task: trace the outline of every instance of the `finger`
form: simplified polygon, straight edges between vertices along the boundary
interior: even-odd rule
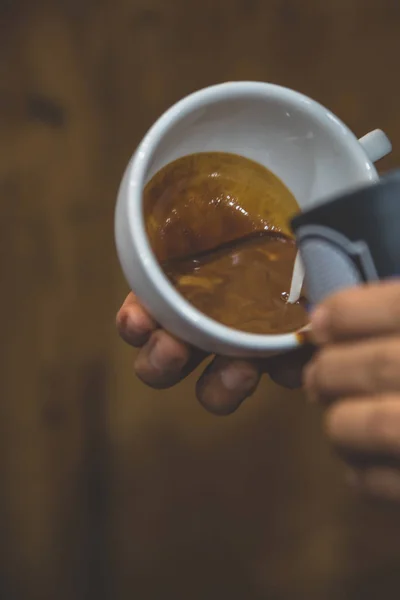
[[[335,404],[326,413],[326,429],[328,436],[334,445],[349,452],[368,455],[369,459],[373,456],[387,456],[396,459],[400,459],[400,395],[388,395],[375,398],[342,400]]]
[[[197,396],[200,402],[208,411],[221,416],[230,414],[236,410],[244,400],[254,393],[261,377],[261,370],[258,364],[255,362],[237,359],[231,359],[220,357],[216,357],[204,372],[197,384],[196,391]]]
[[[353,471],[349,473],[347,479],[350,485],[359,492],[368,494],[375,497],[395,501],[400,501],[400,470],[382,467],[374,467],[357,471]]]
[[[140,347],[148,341],[152,332],[156,329],[157,325],[153,318],[147,313],[137,300],[134,294],[130,292],[117,315],[116,323],[120,335],[127,343],[135,347]]]
[[[143,382],[152,387],[158,389],[165,389],[174,385],[183,379],[199,365],[206,358],[206,353],[193,349],[188,345],[176,339],[163,330],[160,329],[153,332],[149,340],[140,351],[135,362],[135,371],[137,375]]]
[[[268,373],[273,381],[279,385],[291,389],[295,389],[301,387],[303,369],[309,362],[315,353],[315,347],[308,345],[292,352],[283,354],[266,360],[264,364],[263,370]]]
[[[387,392],[400,390],[400,337],[398,338],[385,338],[330,346],[323,348],[306,368],[304,376],[304,385],[310,397],[316,401],[329,402],[339,397]]]
[[[312,336],[316,344],[325,344],[330,342],[381,335],[393,334],[400,331],[400,282],[391,282],[372,284],[342,292],[331,297],[318,307],[311,316]]]

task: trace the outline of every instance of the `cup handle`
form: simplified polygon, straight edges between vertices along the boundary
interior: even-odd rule
[[[384,157],[392,151],[392,145],[389,139],[385,133],[381,129],[377,129],[370,132],[361,138],[360,137],[359,141],[371,162],[375,163]]]

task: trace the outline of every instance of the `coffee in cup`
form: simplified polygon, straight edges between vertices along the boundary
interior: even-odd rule
[[[144,190],[144,212],[147,231],[152,248],[166,275],[181,295],[200,311],[220,323],[239,330],[257,334],[285,333],[298,330],[307,323],[307,314],[303,302],[287,303],[294,263],[297,252],[295,243],[288,227],[289,220],[299,209],[294,196],[277,176],[268,169],[252,160],[235,154],[219,152],[206,152],[185,156],[165,166],[153,177]]]

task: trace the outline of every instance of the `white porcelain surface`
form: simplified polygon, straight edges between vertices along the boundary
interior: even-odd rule
[[[145,234],[142,210],[142,193],[144,185],[159,169],[175,159],[194,152],[221,151],[237,153],[261,163],[278,175],[291,190],[302,208],[307,208],[316,202],[363,183],[376,181],[378,177],[373,162],[390,152],[390,143],[382,131],[373,132],[359,141],[347,127],[329,111],[314,101],[296,92],[270,84],[247,82],[233,82],[207,88],[184,99],[167,111],[150,130],[140,145],[127,168],[119,192],[116,211],[115,231],[118,254],[127,281],[144,305],[167,330],[188,342],[209,352],[234,356],[267,355],[291,349],[299,345],[295,334],[275,335],[258,335],[235,331],[209,319],[184,300],[169,283],[154,257]]]

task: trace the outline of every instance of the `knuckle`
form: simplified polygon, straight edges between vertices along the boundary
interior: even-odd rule
[[[158,329],[151,333],[151,342],[152,346],[158,345],[162,345],[166,342],[166,338],[169,337],[167,333],[163,330],[162,329]]]
[[[136,377],[143,383],[150,387],[154,388],[154,384],[155,382],[152,377],[150,377],[148,372],[146,368],[141,364],[136,364],[135,362],[134,370]]]
[[[327,411],[324,418],[324,428],[328,437],[329,437],[332,443],[339,445],[341,445],[343,434],[343,425],[347,418],[346,412],[343,409],[343,402],[339,401],[338,403],[330,407]]]
[[[151,330],[142,323],[135,320],[135,315],[129,307],[122,307],[118,312],[116,316],[116,327],[120,336],[125,342],[134,347],[142,347],[148,340],[151,333]]]
[[[366,436],[374,440],[379,447],[400,455],[400,410],[392,410],[392,405],[384,402],[374,404],[365,423],[366,432]]]
[[[233,400],[229,395],[219,393],[218,388],[211,383],[204,383],[201,378],[196,386],[196,397],[199,402],[208,412],[221,417],[230,415],[236,411],[240,403],[234,396]]]
[[[134,369],[135,373],[139,380],[150,388],[157,390],[164,390],[174,386],[177,382],[175,374],[168,373],[160,370],[156,372],[154,369],[146,358],[140,359],[140,358],[135,362]]]
[[[338,293],[328,300],[328,305],[330,313],[330,327],[333,332],[338,329],[342,328],[347,319],[347,315],[349,306],[352,306],[353,302],[354,295],[359,290],[347,290]]]
[[[163,354],[165,358],[166,367],[173,369],[180,369],[186,364],[190,357],[190,349],[186,344],[176,339],[164,330],[160,329],[152,332],[151,340],[153,348],[156,347],[158,352]]]
[[[139,380],[147,386],[155,390],[164,390],[171,387],[175,384],[169,380],[165,380],[160,377],[154,377],[154,375],[148,372],[147,368],[141,367],[135,367],[135,373]]]
[[[381,440],[386,438],[388,426],[387,416],[381,405],[375,404],[368,412],[366,416],[364,425],[365,435],[367,439],[377,440]]]
[[[116,328],[119,335],[126,343],[132,346],[137,347],[141,345],[146,339],[137,339],[137,337],[133,331],[131,326],[129,310],[126,308],[122,307],[118,312],[116,316]]]
[[[142,362],[137,361],[134,366],[134,371],[137,378],[143,383],[149,387],[154,388],[152,389],[157,389],[159,380],[152,375],[146,365]]]
[[[142,381],[148,385],[151,385],[152,379],[153,379],[152,374],[147,357],[143,350],[140,350],[137,354],[134,360],[134,371],[137,377]]]
[[[334,382],[334,378],[331,377],[332,365],[332,351],[328,348],[320,352],[315,360],[314,382],[313,383],[314,391],[321,395],[328,395],[333,392]]]
[[[187,363],[190,357],[190,350],[186,345],[173,338],[166,332],[162,330],[156,330],[151,336],[149,340],[139,353],[135,362],[135,372],[140,379],[149,385],[156,388],[165,388],[173,385],[183,376],[183,369]]]
[[[369,370],[372,386],[375,391],[384,390],[397,380],[400,384],[400,344],[397,342],[387,342],[381,345],[377,345],[374,349],[371,355],[371,362]]]

